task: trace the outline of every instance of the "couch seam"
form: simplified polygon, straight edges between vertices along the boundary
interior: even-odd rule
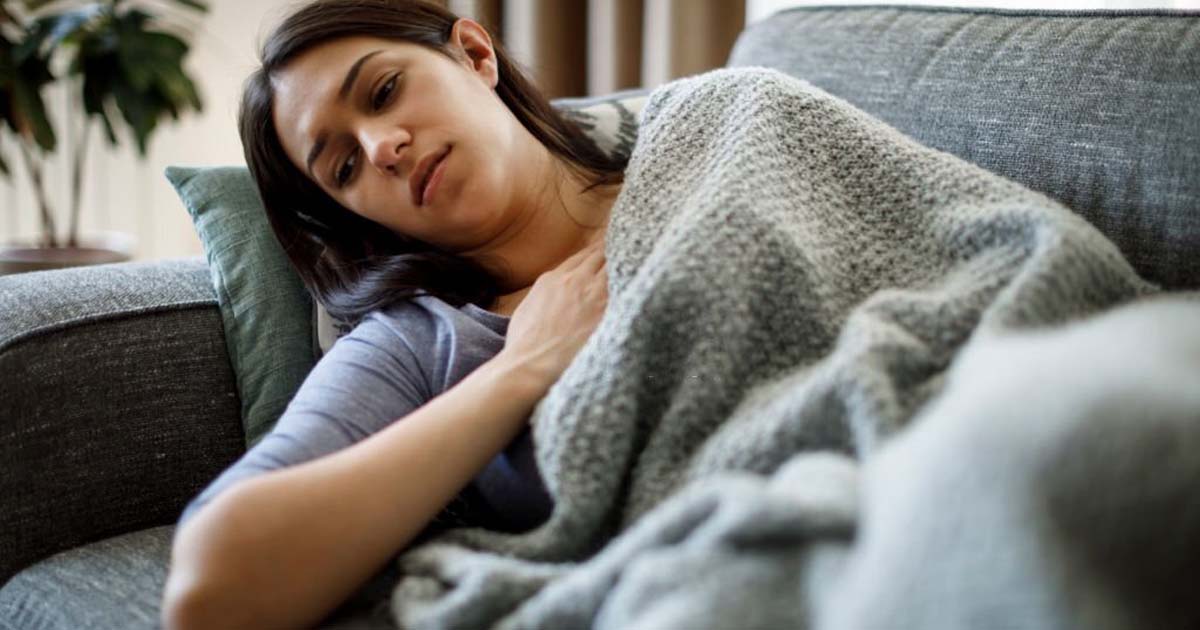
[[[59,321],[49,325],[17,334],[4,340],[0,340],[0,353],[22,342],[69,328],[84,325],[173,310],[183,310],[204,307],[219,306],[215,299],[203,299],[168,303],[100,314],[92,314]]]

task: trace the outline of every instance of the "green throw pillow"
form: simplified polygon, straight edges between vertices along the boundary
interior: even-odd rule
[[[248,448],[269,432],[316,361],[313,338],[311,297],[289,263],[269,226],[253,180],[245,167],[191,168],[171,166],[165,172],[191,216],[204,249],[221,312],[227,348],[237,380],[245,436]]]

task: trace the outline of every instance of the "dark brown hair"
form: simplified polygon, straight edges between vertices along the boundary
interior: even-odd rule
[[[270,34],[261,51],[262,66],[246,81],[239,117],[239,128],[248,167],[258,187],[272,231],[309,291],[333,316],[353,325],[370,311],[419,294],[432,294],[456,306],[471,302],[487,309],[500,291],[497,279],[474,261],[446,253],[420,241],[402,236],[341,206],[290,162],[282,148],[274,123],[272,77],[299,54],[325,42],[348,36],[370,36],[420,45],[453,58],[446,45],[457,17],[439,6],[419,0],[318,0],[292,13]],[[579,128],[555,109],[515,65],[500,43],[492,38],[500,77],[495,91],[521,124],[569,169],[591,182],[591,187],[621,182],[627,158],[605,154]]]

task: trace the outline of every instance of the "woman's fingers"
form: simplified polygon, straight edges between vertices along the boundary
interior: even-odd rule
[[[549,378],[557,379],[596,327],[604,312],[608,297],[607,277],[601,272],[605,263],[603,235],[596,235],[596,239],[566,259],[554,270],[539,276],[510,318],[503,352],[519,361],[528,361]]]

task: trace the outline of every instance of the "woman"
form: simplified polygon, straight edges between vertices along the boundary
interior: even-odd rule
[[[295,627],[317,623],[423,532],[454,498],[442,520],[520,530],[535,527],[550,509],[532,458],[527,417],[597,325],[607,300],[603,247],[608,214],[620,189],[624,163],[600,152],[528,83],[481,25],[420,2],[395,0],[329,0],[306,6],[284,21],[264,45],[263,67],[248,80],[240,121],[246,156],[277,236],[310,289],[336,317],[359,323],[314,369],[275,429],[187,507],[177,531],[162,613],[167,627]]]

